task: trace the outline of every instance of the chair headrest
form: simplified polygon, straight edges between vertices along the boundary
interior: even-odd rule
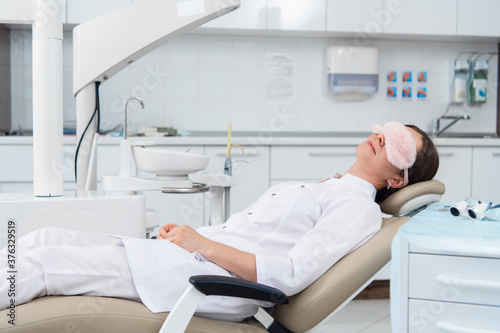
[[[431,180],[417,183],[404,187],[393,194],[379,204],[383,213],[399,216],[407,213],[415,209],[433,202],[438,202],[445,191],[445,185],[438,180],[433,179]]]

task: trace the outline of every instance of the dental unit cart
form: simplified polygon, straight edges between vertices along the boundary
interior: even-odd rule
[[[411,333],[456,332],[492,333],[500,331],[500,222],[497,218],[475,221],[463,217],[455,218],[445,212],[437,212],[446,204],[436,203],[420,213],[400,228],[392,246],[391,308],[392,324],[392,332],[397,333],[407,332]]]

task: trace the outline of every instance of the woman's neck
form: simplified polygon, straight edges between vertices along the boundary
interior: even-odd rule
[[[376,190],[380,190],[386,186],[386,182],[385,179],[381,179],[378,177],[367,172],[361,168],[359,167],[357,163],[355,163],[345,172],[362,179],[372,184],[376,189]]]

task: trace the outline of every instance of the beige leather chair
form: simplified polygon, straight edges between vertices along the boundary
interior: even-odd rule
[[[391,254],[391,242],[399,228],[410,217],[394,217],[384,219],[382,229],[366,243],[340,260],[320,278],[301,293],[290,297],[290,304],[274,306],[270,311],[275,319],[292,332],[302,332],[312,329],[340,309],[353,298],[367,285],[371,282],[375,274],[389,262]],[[117,332],[158,332],[167,316],[167,313],[153,314],[141,303],[113,298],[81,296],[46,296],[15,308],[15,325],[8,324],[10,310],[0,311],[0,332],[34,332],[41,333],[78,332],[82,333]],[[402,206],[404,212],[413,210],[422,204],[438,201],[445,189],[443,183],[433,180],[409,186],[399,191],[381,204],[382,212],[393,215],[400,215]],[[186,332],[190,333],[225,332],[231,333],[240,332],[269,332],[256,320],[251,318],[241,323],[224,322],[196,317],[192,317]]]

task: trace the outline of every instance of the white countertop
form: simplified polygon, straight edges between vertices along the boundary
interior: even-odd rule
[[[368,135],[368,132],[364,135],[348,134],[344,135],[320,134],[316,136],[301,136],[297,135],[289,136],[284,136],[281,134],[273,136],[272,133],[258,133],[246,135],[233,135],[231,140],[233,144],[245,145],[280,146],[350,146],[357,145],[364,141]],[[185,146],[196,145],[218,145],[225,146],[227,143],[227,138],[223,136],[211,136],[162,137],[131,137],[130,140],[139,141],[152,141],[156,144],[167,145],[181,145]],[[500,138],[436,138],[434,140],[437,146],[464,146],[500,147]],[[0,145],[32,145],[34,139],[30,136],[5,136],[0,138]],[[116,137],[102,136],[98,141],[100,145],[118,145],[122,138]],[[67,145],[76,144],[76,136],[64,136],[63,143]]]

